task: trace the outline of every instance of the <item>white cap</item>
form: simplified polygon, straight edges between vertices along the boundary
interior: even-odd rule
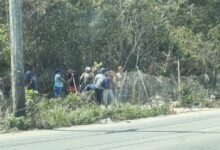
[[[85,71],[91,71],[91,67],[87,67],[86,66]]]

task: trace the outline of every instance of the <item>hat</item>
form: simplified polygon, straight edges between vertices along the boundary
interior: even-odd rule
[[[103,68],[100,69],[100,71],[103,75],[104,74],[108,71],[108,69],[103,67]]]
[[[87,67],[86,66],[85,71],[91,71],[91,67]]]
[[[122,66],[118,66],[118,70],[120,70],[124,68]]]
[[[61,69],[60,68],[56,68],[55,73],[61,73]]]

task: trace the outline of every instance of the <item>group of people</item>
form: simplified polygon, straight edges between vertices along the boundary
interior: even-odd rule
[[[68,93],[83,93],[91,90],[95,91],[96,99],[98,104],[102,104],[106,105],[109,103],[115,102],[115,97],[119,97],[121,91],[123,86],[123,84],[125,77],[123,69],[123,67],[118,65],[117,72],[115,72],[106,68],[102,67],[103,68],[91,67],[86,67],[83,73],[80,76],[79,72],[75,71],[71,69],[66,69],[62,70],[61,68],[57,68],[55,71],[54,82],[54,94],[55,98],[60,98],[62,94],[65,90]],[[25,86],[26,90],[37,90],[37,81],[33,69],[31,69],[25,73]]]
[[[113,71],[103,67],[98,69],[94,67],[86,67],[84,72],[83,72],[81,76],[78,73],[78,72],[71,69],[66,70],[68,71],[63,71],[59,68],[57,68],[55,72],[54,83],[54,91],[55,97],[60,97],[62,93],[62,92],[65,88],[63,87],[67,87],[69,93],[81,93],[93,90],[95,91],[96,99],[98,104],[103,104],[105,105],[109,103],[114,102],[115,98],[115,96],[119,94],[123,85],[124,76],[123,67],[119,66],[117,71],[116,73]]]

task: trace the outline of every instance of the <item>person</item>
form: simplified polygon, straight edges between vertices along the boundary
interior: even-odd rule
[[[104,89],[103,84],[106,78],[105,74],[107,70],[105,68],[101,68],[98,72],[96,76],[95,75],[94,83],[95,87],[95,91],[97,102],[99,105],[103,103],[103,93]]]
[[[87,85],[94,83],[93,82],[93,77],[91,67],[87,67],[86,66],[85,71],[81,76],[80,79],[81,91],[83,91]]]
[[[61,73],[62,75],[62,72],[60,68],[57,68],[55,72],[54,82],[55,80],[54,86],[54,90],[55,98],[57,98],[61,96],[62,90],[65,82],[66,84],[66,81],[62,78]]]
[[[106,81],[105,85],[104,94],[103,100],[106,105],[108,104],[108,101],[109,99],[111,104],[114,99],[113,89],[114,87],[113,78],[115,73],[112,71],[108,71],[107,74]]]
[[[118,66],[118,71],[115,76],[114,75],[113,81],[115,84],[116,85],[115,90],[116,90],[115,93],[116,94],[118,98],[120,98],[124,82],[124,75],[125,77],[124,73],[123,69],[124,70],[122,66]]]
[[[25,89],[28,90],[35,90],[33,91],[37,90],[37,80],[35,75],[33,69],[28,70],[25,74],[25,80],[24,78],[25,84]]]
[[[207,88],[208,88],[209,83],[210,79],[207,73],[205,73],[204,76],[204,87]]]
[[[72,70],[73,69],[68,69],[68,80],[67,80],[69,84],[69,92],[72,93],[78,93],[80,91],[79,84],[79,76],[77,72]]]

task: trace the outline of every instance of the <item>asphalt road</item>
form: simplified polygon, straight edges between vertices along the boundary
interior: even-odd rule
[[[112,149],[125,150],[176,150],[220,150],[220,110],[216,110],[212,111],[200,112],[158,117],[138,120],[127,122],[116,123],[100,125],[78,126],[53,130],[30,131],[17,133],[3,134],[0,135],[0,150],[108,150]]]

